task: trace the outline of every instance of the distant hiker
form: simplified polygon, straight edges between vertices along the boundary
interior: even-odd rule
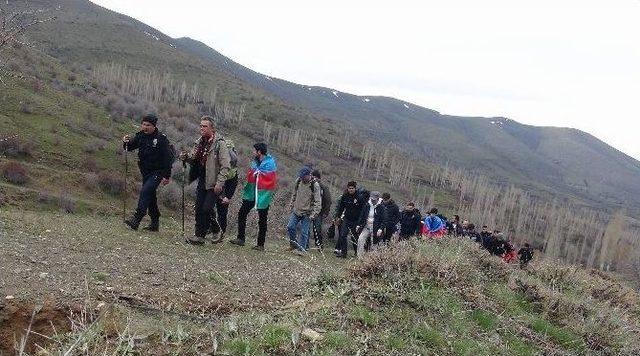
[[[475,225],[471,223],[470,223],[465,226],[467,226],[465,230],[465,236],[469,238],[471,240],[477,243],[482,243],[482,238],[480,234],[481,233],[476,232],[475,229]]]
[[[421,229],[421,216],[420,211],[416,208],[414,202],[409,202],[404,208],[400,215],[400,231],[399,236],[400,240],[404,240],[408,239],[413,236],[419,236]]]
[[[357,183],[354,181],[349,181],[346,189],[340,198],[334,216],[334,223],[339,226],[339,237],[336,246],[336,255],[343,258],[347,257],[348,249],[348,244],[347,237],[351,233],[351,242],[354,250],[357,254],[357,244],[358,234],[357,227],[361,212],[368,199],[365,195],[357,190]]]
[[[211,224],[216,222],[214,206],[220,201],[231,169],[231,154],[224,138],[215,128],[214,119],[210,116],[202,116],[200,123],[200,132],[201,136],[196,142],[190,153],[181,153],[181,158],[191,165],[190,174],[190,179],[197,179],[195,214],[196,219],[194,237],[187,237],[187,242],[193,244],[201,244],[205,242],[205,236],[211,231]],[[215,233],[211,243],[218,243],[222,241],[222,234]],[[220,227],[216,226],[213,231],[219,233]]]
[[[267,154],[267,145],[264,143],[257,143],[253,146],[254,150],[254,158],[251,163],[251,167],[247,170],[246,182],[243,193],[242,204],[238,213],[238,225],[237,238],[229,242],[243,247],[245,243],[245,237],[247,217],[250,211],[254,208],[258,211],[258,230],[257,245],[252,249],[260,251],[264,251],[264,246],[266,238],[268,214],[269,209],[277,183],[277,168],[275,159],[270,155]]]
[[[432,208],[429,213],[425,218],[423,222],[422,231],[422,235],[426,237],[435,238],[440,238],[447,233],[446,223],[438,215],[438,208]]]
[[[451,223],[449,233],[457,237],[460,237],[464,235],[464,232],[462,224],[460,221],[460,219],[459,215],[454,215],[453,221],[451,221]]]
[[[489,250],[493,254],[497,256],[501,256],[502,257],[506,251],[506,240],[504,234],[500,231],[498,230],[494,230],[492,237],[492,243]]]
[[[506,263],[511,263],[516,261],[518,256],[513,245],[509,239],[507,239],[504,244],[504,247],[505,251],[503,255],[503,261]]]
[[[330,214],[332,202],[331,194],[329,189],[326,185],[322,183],[321,178],[321,171],[316,169],[312,171],[312,175],[318,184],[320,188],[321,202],[321,208],[320,213],[313,221],[313,230],[314,236],[315,246],[322,249],[323,243],[323,237],[322,228],[323,222]]]
[[[483,248],[489,251],[491,250],[493,243],[493,236],[486,225],[483,225],[480,233],[481,239],[481,243]]]
[[[529,243],[525,243],[524,246],[518,252],[519,257],[520,261],[520,268],[523,269],[527,267],[528,263],[532,260],[534,252]]]
[[[382,236],[382,243],[389,243],[392,237],[397,231],[397,226],[400,221],[400,211],[398,206],[391,198],[390,194],[386,192],[382,194],[382,204],[384,205],[386,216],[386,223],[384,228],[385,230],[384,236]]]
[[[159,230],[159,223],[160,213],[157,202],[157,196],[156,194],[159,184],[166,185],[170,182],[172,164],[174,159],[174,153],[170,145],[168,138],[156,128],[158,117],[153,114],[147,114],[141,119],[140,130],[132,139],[129,135],[124,136],[122,140],[124,149],[128,151],[138,150],[138,164],[143,180],[136,210],[130,218],[125,220],[125,224],[129,226],[132,230],[137,230],[142,219],[148,212],[151,222],[144,230],[156,232]]]
[[[372,246],[377,245],[384,237],[385,230],[387,225],[387,216],[385,208],[380,197],[380,193],[376,191],[371,192],[369,201],[362,209],[357,228],[359,232],[357,247],[357,254],[360,258],[364,256],[364,252],[370,250]]]
[[[319,184],[313,179],[311,167],[303,166],[298,173],[298,177],[295,182],[292,196],[289,205],[291,213],[287,227],[290,243],[289,249],[295,251],[299,254],[303,254],[308,248],[309,234],[312,221],[317,218],[321,210],[321,189]],[[300,228],[300,240],[297,236],[297,231],[298,225]]]

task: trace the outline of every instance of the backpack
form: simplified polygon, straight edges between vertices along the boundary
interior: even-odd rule
[[[238,160],[238,155],[233,141],[225,139],[226,144],[231,158],[230,162],[231,166],[232,169],[237,168]]]
[[[235,146],[232,140],[225,138],[217,141],[215,149],[219,154],[219,148],[220,141],[224,141],[228,149],[230,157],[230,165],[231,169],[227,178],[228,179],[234,178],[237,174],[238,156]]]
[[[312,193],[315,193],[315,183],[318,183],[319,186],[319,183],[317,181],[313,180],[312,181],[311,185],[310,183],[310,188]],[[299,187],[301,180],[302,179],[298,178],[296,179],[296,183],[295,190],[297,191]]]

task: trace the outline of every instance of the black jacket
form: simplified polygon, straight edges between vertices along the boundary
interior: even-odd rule
[[[376,206],[374,213],[373,229],[372,233],[376,234],[378,230],[384,230],[387,225],[387,217],[386,210],[383,203],[381,203]],[[360,217],[358,221],[358,225],[361,229],[367,226],[367,221],[370,210],[371,205],[367,202],[361,211]]]
[[[381,203],[385,206],[387,218],[386,228],[394,231],[395,233],[397,224],[400,222],[400,210],[397,204],[391,199],[388,203]]]
[[[367,202],[361,195],[357,192],[352,195],[351,196],[348,192],[344,192],[339,201],[336,210],[334,217],[337,218],[341,218],[344,212],[344,219],[355,222],[359,220],[363,208]]]
[[[419,209],[414,209],[410,211],[404,209],[400,214],[400,235],[403,236],[419,235],[421,230],[421,215]]]
[[[132,151],[138,149],[138,166],[143,177],[158,171],[163,178],[171,178],[172,155],[168,138],[157,129],[152,134],[148,135],[141,131],[137,133],[128,143],[123,145],[128,151]]]
[[[520,260],[523,262],[527,262],[531,260],[533,256],[533,252],[534,253],[532,248],[528,248],[522,247],[518,252],[519,257],[520,255]]]

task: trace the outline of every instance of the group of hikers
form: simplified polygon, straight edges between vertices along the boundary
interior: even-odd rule
[[[309,249],[309,240],[312,232],[316,249],[323,249],[323,230],[327,230],[328,239],[336,239],[334,251],[337,257],[347,258],[350,241],[356,256],[362,256],[368,251],[397,240],[406,240],[416,237],[440,238],[447,235],[472,239],[491,253],[502,257],[507,264],[519,260],[523,268],[533,258],[533,249],[527,244],[517,252],[512,243],[499,231],[490,232],[485,225],[480,232],[475,232],[475,225],[461,220],[456,214],[451,221],[432,208],[425,218],[411,201],[401,209],[388,194],[363,189],[354,181],[348,182],[345,190],[338,200],[333,214],[331,214],[332,199],[329,188],[323,183],[320,171],[307,164],[298,171],[289,205],[291,213],[287,226],[290,250],[303,256]],[[138,164],[143,180],[136,210],[125,222],[132,230],[137,230],[143,218],[148,214],[151,221],[145,230],[158,232],[160,215],[156,194],[158,186],[169,184],[173,162],[177,158],[182,161],[184,173],[189,164],[189,175],[183,178],[189,183],[197,181],[195,209],[195,233],[185,238],[187,243],[198,245],[205,243],[207,235],[212,234],[211,243],[222,243],[228,226],[227,219],[229,205],[238,185],[238,156],[233,143],[216,130],[214,117],[204,115],[200,121],[200,136],[190,151],[176,154],[167,137],[157,129],[158,116],[149,113],[142,118],[139,132],[134,136],[123,136],[123,148],[128,152],[138,149]],[[242,203],[238,212],[237,235],[230,243],[244,247],[247,218],[250,211],[255,208],[258,214],[258,238],[254,250],[263,251],[267,233],[268,211],[273,199],[277,178],[276,160],[270,155],[266,144],[261,142],[253,145],[253,158],[246,174],[246,182],[242,191]]]

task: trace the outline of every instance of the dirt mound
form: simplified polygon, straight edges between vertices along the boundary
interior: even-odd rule
[[[26,339],[24,352],[32,353],[38,350],[36,345],[43,346],[50,342],[47,337],[63,334],[71,330],[71,322],[69,318],[70,311],[68,307],[63,307],[54,303],[48,302],[41,305],[35,305],[23,302],[15,301],[4,301],[0,303],[0,354],[13,354],[20,349],[21,342]],[[28,330],[32,331],[27,335]]]

